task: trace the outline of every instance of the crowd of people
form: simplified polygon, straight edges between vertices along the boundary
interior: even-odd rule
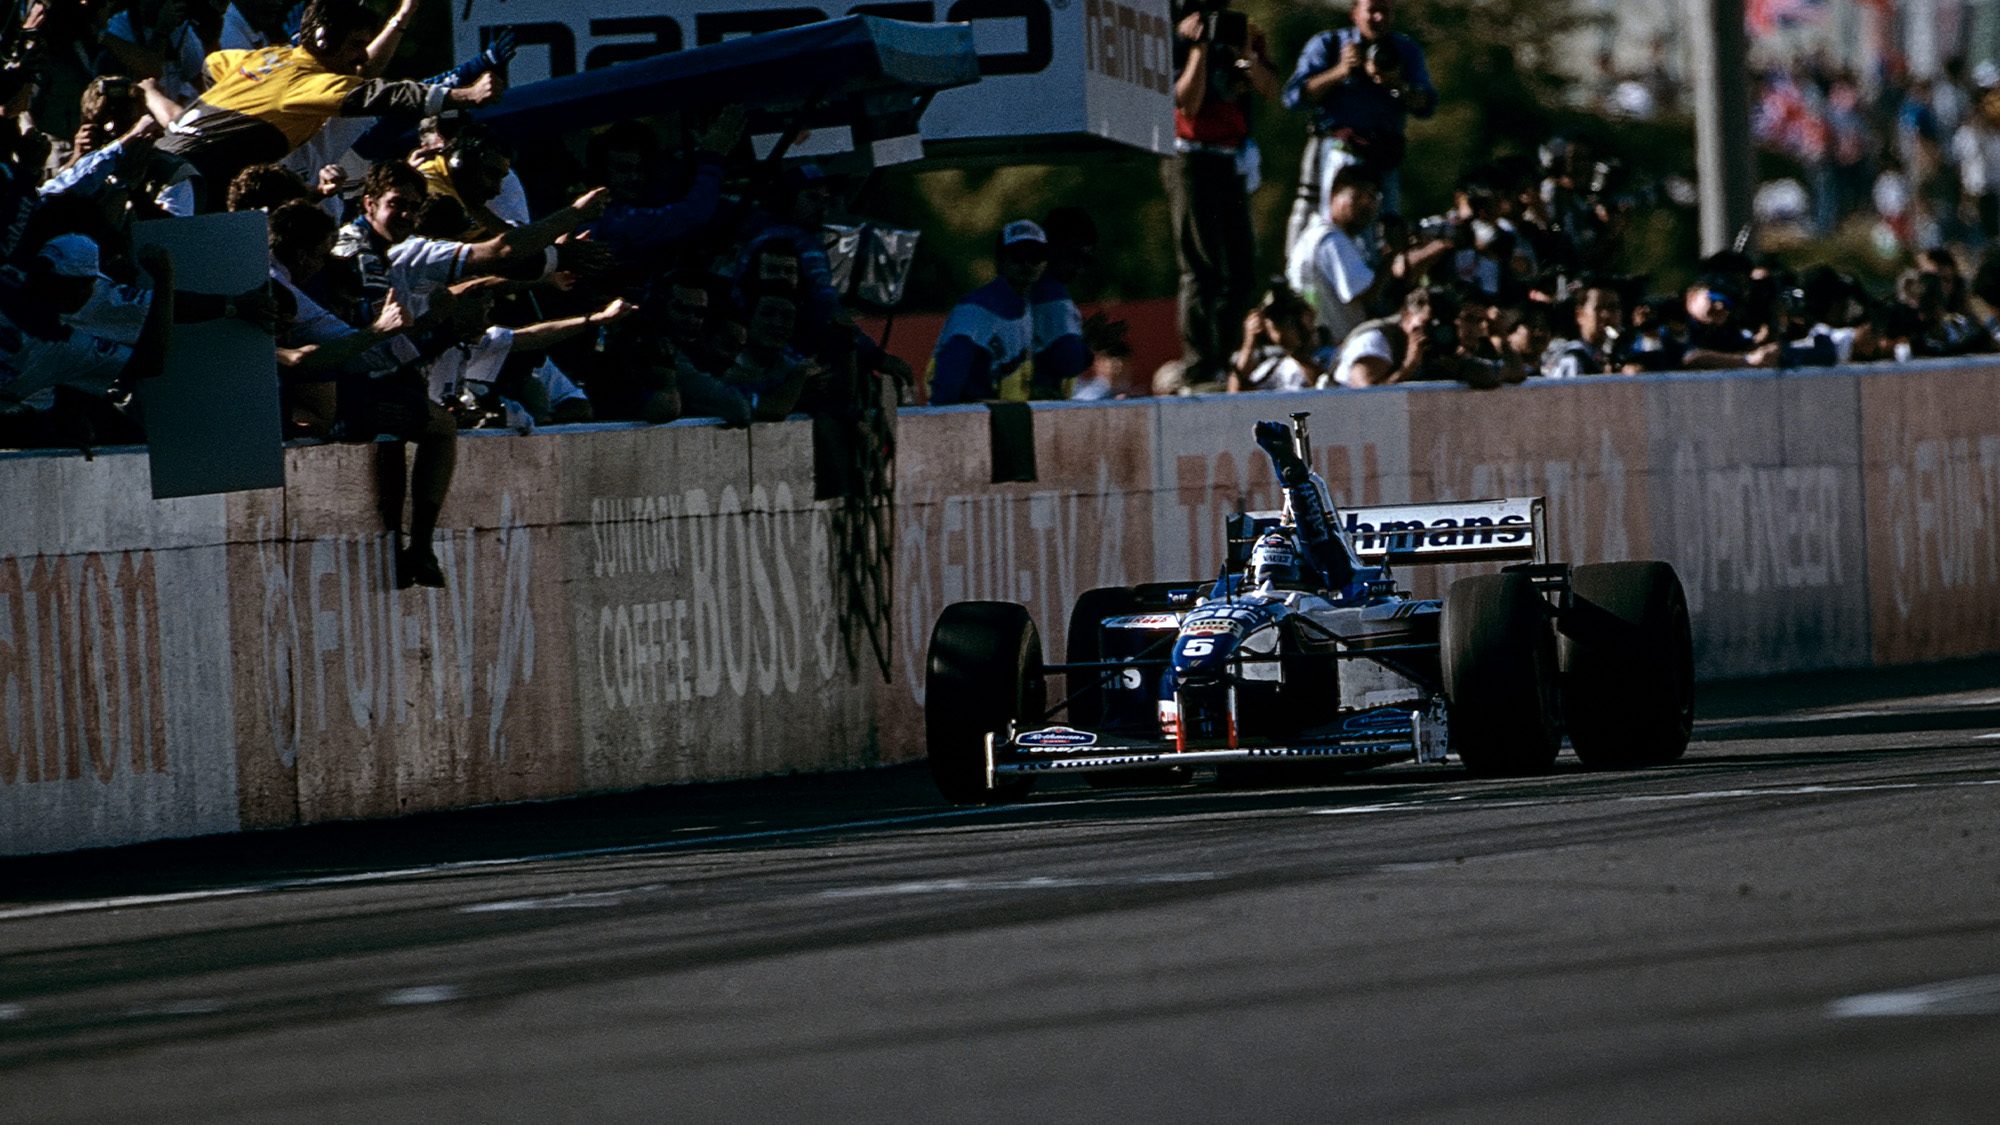
[[[1819,366],[1880,359],[1959,355],[2000,349],[2000,322],[1977,317],[1971,297],[2000,310],[2000,266],[1975,267],[1972,258],[2000,237],[2000,70],[1986,63],[1972,71],[1973,98],[1949,80],[1889,82],[1872,130],[1851,78],[1830,77],[1816,103],[1826,115],[1785,111],[1767,90],[1757,124],[1768,142],[1794,140],[1834,170],[1824,191],[1829,216],[1845,213],[1869,187],[1852,166],[1908,176],[1908,184],[1872,189],[1913,260],[1889,294],[1879,295],[1832,269],[1792,272],[1770,259],[1737,252],[1712,255],[1681,293],[1650,293],[1646,278],[1615,273],[1625,233],[1652,196],[1618,164],[1581,143],[1552,140],[1537,155],[1498,158],[1462,177],[1446,212],[1413,218],[1402,213],[1399,183],[1409,119],[1433,113],[1439,101],[1421,45],[1395,29],[1396,0],[1355,0],[1348,23],[1310,38],[1289,70],[1270,57],[1262,29],[1230,13],[1227,0],[1191,0],[1177,25],[1176,154],[1164,167],[1178,241],[1183,356],[1155,377],[1156,392],[1241,391],[1449,380],[1487,388],[1539,378],[1711,368]],[[1307,116],[1310,130],[1279,272],[1261,298],[1249,290],[1255,255],[1247,214],[1258,162],[1249,120],[1260,100]]]
[[[418,0],[406,0],[385,19],[357,0],[244,0],[205,7],[199,0],[136,0],[113,14],[90,0],[37,0],[3,43],[0,181],[0,448],[144,441],[142,383],[161,374],[174,324],[226,316],[248,321],[275,336],[285,437],[411,443],[385,447],[384,514],[394,509],[399,584],[437,586],[444,580],[429,543],[452,477],[457,433],[466,427],[712,416],[734,426],[802,411],[853,414],[911,379],[908,368],[873,345],[844,307],[821,236],[833,185],[809,164],[772,172],[744,155],[744,111],[725,107],[695,130],[626,120],[594,132],[576,174],[523,183],[509,143],[464,113],[501,97],[512,43],[504,35],[452,70],[422,82],[381,78]],[[134,222],[254,208],[267,214],[270,283],[227,298],[176,290],[167,257],[134,249]],[[725,195],[725,166],[734,156],[750,187]]]
[[[594,131],[567,174],[516,166],[511,145],[465,113],[504,95],[509,38],[427,81],[382,78],[419,0],[405,0],[385,19],[357,0],[134,0],[113,11],[106,0],[36,1],[0,47],[0,448],[144,440],[139,384],[160,372],[175,322],[237,317],[275,336],[286,437],[413,444],[413,466],[394,445],[401,581],[442,581],[428,544],[452,476],[456,435],[465,427],[714,416],[734,426],[802,411],[837,417],[885,401],[949,403],[1109,396],[1103,361],[1131,351],[1112,323],[1082,317],[1069,288],[1096,255],[1096,224],[1077,207],[1008,222],[994,237],[995,278],[960,301],[936,342],[924,387],[853,322],[822,232],[839,187],[808,163],[776,171],[747,157],[740,108],[699,121],[622,121]],[[2000,308],[2000,268],[1969,269],[1951,250],[1928,248],[1885,298],[1825,269],[1799,276],[1740,252],[1711,256],[1690,288],[1662,297],[1614,269],[1624,231],[1644,199],[1617,165],[1575,142],[1490,162],[1461,178],[1448,211],[1411,219],[1400,208],[1406,124],[1439,104],[1421,45],[1395,29],[1396,0],[1355,0],[1348,22],[1312,37],[1289,67],[1271,58],[1265,33],[1222,0],[1190,0],[1174,20],[1176,153],[1161,166],[1179,261],[1182,359],[1159,373],[1156,391],[1249,391],[1447,380],[1485,388],[1529,379],[1695,368],[1803,366],[1993,350],[1996,326],[1974,317],[1971,296]],[[1907,85],[1893,119],[1912,166],[1955,168],[1961,187],[1935,240],[1973,248],[2000,234],[2000,73],[1974,72],[1980,96],[1955,109],[1942,84]],[[245,209],[267,214],[270,284],[227,298],[177,290],[169,260],[134,248],[135,221]],[[1311,122],[1281,262],[1263,295],[1248,209],[1261,165],[1249,129],[1260,101]]]

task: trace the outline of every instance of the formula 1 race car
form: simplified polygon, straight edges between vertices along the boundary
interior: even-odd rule
[[[1044,664],[1038,628],[1023,605],[966,601],[946,607],[930,636],[925,705],[928,759],[940,792],[952,803],[990,803],[1023,797],[1039,777],[1074,773],[1095,786],[1170,784],[1190,779],[1196,766],[1255,779],[1456,757],[1473,776],[1526,776],[1551,770],[1566,732],[1577,757],[1589,767],[1633,768],[1676,761],[1686,750],[1693,723],[1692,627],[1682,586],[1672,567],[1658,560],[1573,566],[1547,562],[1541,498],[1334,510],[1311,464],[1304,414],[1290,423],[1260,422],[1256,433],[1284,484],[1284,509],[1236,513],[1227,519],[1228,564],[1220,578],[1090,590],[1077,600],[1068,623],[1066,663]],[[1399,588],[1392,565],[1508,561],[1503,570],[1455,580],[1443,601],[1416,598]],[[1064,692],[1051,704],[1048,678],[1061,678]]]

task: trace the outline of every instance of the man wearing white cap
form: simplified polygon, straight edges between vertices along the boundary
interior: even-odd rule
[[[29,263],[19,290],[4,302],[4,321],[0,321],[0,398],[44,403],[51,389],[61,384],[99,395],[106,394],[131,359],[148,304],[142,302],[131,319],[130,333],[92,333],[70,322],[92,302],[101,279],[97,244],[84,235],[65,235],[49,240]]]
[[[947,405],[991,400],[1026,401],[1032,398],[1034,327],[1026,296],[1047,267],[1048,241],[1041,227],[1028,219],[1007,223],[999,236],[996,256],[997,278],[964,297],[948,316],[933,353],[928,380],[931,405]]]

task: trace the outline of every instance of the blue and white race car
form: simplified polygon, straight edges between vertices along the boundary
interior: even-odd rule
[[[1220,578],[1092,590],[1079,598],[1069,619],[1066,663],[1044,664],[1039,633],[1025,607],[1008,602],[960,602],[945,608],[930,638],[925,703],[928,758],[942,795],[956,804],[1003,801],[1023,797],[1039,777],[1072,772],[1097,785],[1166,784],[1188,780],[1197,766],[1255,776],[1456,758],[1474,776],[1518,776],[1551,770],[1566,733],[1579,760],[1593,767],[1632,768],[1674,761],[1685,752],[1693,726],[1692,629],[1682,585],[1670,565],[1656,560],[1571,566],[1546,561],[1543,501],[1536,498],[1335,510],[1311,465],[1305,414],[1290,423],[1263,422],[1255,430],[1285,489],[1283,510],[1234,514],[1227,523],[1229,565]],[[1458,579],[1441,602],[1400,590],[1392,566],[1487,560],[1510,563],[1497,572]]]

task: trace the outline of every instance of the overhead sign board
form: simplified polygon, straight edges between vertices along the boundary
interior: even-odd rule
[[[943,156],[1074,148],[1094,142],[1110,142],[1162,154],[1172,147],[1172,31],[1166,0],[894,0],[884,3],[786,5],[765,0],[603,0],[588,7],[560,0],[466,0],[455,12],[455,53],[467,58],[501,27],[514,30],[518,51],[509,74],[515,86],[637,59],[853,14],[920,22],[961,22],[970,25],[980,58],[980,83],[940,93],[921,120],[921,135],[929,151]]]

